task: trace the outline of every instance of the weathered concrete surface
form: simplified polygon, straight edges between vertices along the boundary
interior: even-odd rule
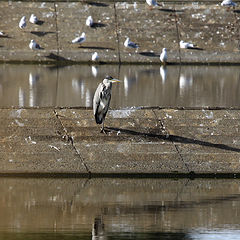
[[[7,35],[0,37],[0,61],[15,61],[46,62],[58,61],[65,62],[91,62],[91,54],[96,51],[100,54],[100,61],[114,63],[160,63],[159,55],[163,47],[168,48],[168,63],[240,63],[239,45],[240,41],[240,9],[230,9],[220,6],[220,1],[195,2],[189,1],[165,1],[164,6],[150,10],[146,5],[145,1],[111,1],[101,2],[87,1],[65,2],[51,1],[23,2],[11,1],[9,2],[0,2],[0,31],[4,31]],[[38,26],[27,22],[26,29],[20,30],[17,23],[24,14],[29,21],[30,13],[35,13],[41,22]],[[141,46],[137,52],[131,49],[127,49],[122,45],[127,36]],[[71,40],[85,31],[87,41],[80,46],[71,44]],[[179,40],[190,41],[197,45],[198,49],[179,49]],[[42,47],[41,51],[31,51],[28,46],[31,39],[35,39]],[[85,21],[88,15],[93,15],[95,23],[94,27],[90,28],[85,25]]]
[[[1,121],[0,130],[1,135],[0,156],[1,163],[0,168],[0,173],[67,173],[96,174],[177,173],[187,174],[192,172],[201,174],[228,173],[240,173],[240,146],[239,123],[240,115],[238,110],[196,110],[152,109],[110,110],[107,116],[105,124],[108,129],[108,134],[100,134],[100,128],[96,124],[91,110],[79,109],[1,109],[0,114]]]

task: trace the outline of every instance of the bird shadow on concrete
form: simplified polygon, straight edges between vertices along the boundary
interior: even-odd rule
[[[181,143],[188,144],[194,144],[208,147],[235,152],[240,152],[240,149],[223,144],[217,144],[200,140],[193,139],[191,138],[183,137],[175,135],[161,135],[153,133],[147,133],[130,130],[126,129],[109,127],[104,127],[107,129],[113,131],[119,132],[119,131],[126,134],[136,136],[141,136],[147,138],[155,138],[159,140],[163,140],[165,141]]]
[[[205,50],[203,48],[195,47],[188,47],[187,49],[195,50],[199,50],[200,51]]]
[[[107,26],[105,25],[107,24],[99,23],[92,23],[94,24],[90,27],[95,28],[99,28]]]
[[[39,37],[42,37],[48,34],[53,34],[56,32],[48,31],[50,32],[38,31],[31,31],[30,33],[35,35]]]
[[[103,50],[116,50],[113,48],[99,47],[93,46],[79,46],[78,48],[90,49]]]
[[[176,13],[182,13],[185,11],[183,10],[177,10],[173,9],[161,8],[163,9],[159,9],[159,11],[167,12]]]
[[[150,57],[160,57],[160,55],[158,54],[153,53],[155,52],[139,52],[140,55]]]
[[[90,1],[86,1],[86,3],[92,6],[101,7],[108,7],[109,5],[105,3],[97,2]]]
[[[240,13],[240,10],[233,10],[234,13]]]
[[[38,20],[36,24],[37,25],[43,25],[44,21],[40,20]]]
[[[7,35],[1,35],[0,38],[13,38]]]
[[[60,56],[53,53],[48,54],[50,55],[44,56],[47,58],[52,60],[61,61],[69,63],[73,63],[75,61],[70,60]]]

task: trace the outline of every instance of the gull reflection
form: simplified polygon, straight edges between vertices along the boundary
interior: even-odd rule
[[[32,107],[36,105],[36,97],[34,91],[34,87],[35,87],[37,82],[39,78],[39,75],[37,74],[32,74],[30,71],[29,76],[29,106]]]
[[[92,75],[95,77],[97,77],[98,71],[98,67],[97,66],[93,66],[91,67],[92,73]]]
[[[127,75],[124,75],[124,94],[126,98],[128,95],[129,90],[133,84],[135,84],[137,82],[137,78],[135,74],[135,76],[131,75],[129,78]]]
[[[19,103],[19,107],[24,107],[24,92],[20,86],[19,88],[18,97]]]
[[[190,87],[191,87],[193,83],[193,79],[192,76],[190,76],[186,74],[181,73],[180,75],[179,82],[180,93],[181,95],[184,91],[185,90]]]
[[[95,217],[93,226],[92,227],[92,240],[104,240],[106,239],[105,235],[104,226],[103,220],[101,215],[100,217]]]
[[[162,83],[164,84],[166,80],[167,74],[167,67],[162,65],[160,68],[160,75],[162,79]]]

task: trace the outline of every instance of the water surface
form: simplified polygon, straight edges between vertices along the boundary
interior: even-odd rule
[[[150,240],[157,239],[184,240],[217,239],[240,239],[240,193],[239,180],[227,180],[151,179],[48,179],[26,179],[0,178],[0,185],[1,194],[0,199],[0,208],[1,212],[0,223],[0,239],[72,239],[146,239]]]
[[[152,107],[156,106],[171,107],[240,107],[240,66],[166,66],[166,67],[155,65],[100,65],[96,66],[86,65],[77,65],[61,67],[52,66],[24,65],[5,65],[0,65],[0,107],[7,107],[11,106],[18,107],[92,107],[92,99],[97,86],[107,74],[119,78],[123,81],[121,84],[114,84],[111,105],[112,108],[125,108],[143,106]]]

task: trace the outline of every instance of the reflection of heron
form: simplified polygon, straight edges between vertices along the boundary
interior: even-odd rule
[[[104,78],[104,79],[98,86],[95,92],[93,100],[93,113],[94,111],[95,119],[97,124],[102,124],[102,127],[101,132],[105,132],[104,129],[104,120],[108,110],[111,98],[111,95],[112,83],[116,82],[120,82],[120,80],[112,78],[111,76],[108,76]]]
[[[161,66],[160,69],[160,75],[162,79],[162,83],[165,83],[167,75],[167,67],[165,66]]]
[[[105,239],[104,232],[104,225],[103,221],[102,216],[98,217],[95,217],[93,226],[92,227],[92,240],[103,240]]]

